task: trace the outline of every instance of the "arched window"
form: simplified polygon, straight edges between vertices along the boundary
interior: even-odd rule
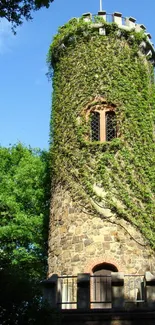
[[[109,141],[110,141],[116,137],[117,137],[117,131],[118,133],[117,126],[118,128],[116,117],[116,105],[112,103],[108,103],[105,98],[104,98],[100,96],[96,96],[84,109],[82,112],[82,115],[84,112],[86,119],[86,123],[90,122],[89,123],[90,129],[90,133],[88,134],[87,132],[86,138],[93,142],[98,141],[102,142]]]
[[[116,115],[114,111],[112,110],[102,110],[98,111],[94,110],[95,111],[90,112],[91,126],[91,141],[99,141],[103,142],[106,141],[110,141],[116,137],[117,136],[116,131]]]
[[[96,265],[93,269],[93,275],[92,280],[93,278],[92,289],[92,298],[93,302],[92,304],[92,308],[111,308],[112,301],[111,292],[111,272],[118,272],[118,270],[116,266],[112,264],[108,263],[101,263],[103,264]]]
[[[96,272],[101,272],[101,274],[104,269],[104,271],[106,270],[112,272],[118,272],[118,270],[116,266],[110,263],[104,262],[95,266],[94,267],[92,271],[94,275]]]

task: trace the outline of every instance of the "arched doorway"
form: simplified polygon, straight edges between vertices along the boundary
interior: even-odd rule
[[[110,263],[103,263],[96,265],[92,270],[92,281],[91,286],[92,290],[91,295],[91,302],[92,300],[91,308],[111,308],[112,305],[111,300],[112,302],[111,289],[111,272],[118,272],[118,270],[116,266]]]

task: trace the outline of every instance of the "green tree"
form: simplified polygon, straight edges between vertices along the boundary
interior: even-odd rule
[[[24,18],[27,20],[33,19],[32,18],[31,12],[34,11],[38,10],[42,7],[46,7],[47,8],[51,5],[49,4],[55,0],[11,0],[1,0],[0,3],[0,18],[5,18],[10,22],[12,23],[13,29],[14,31],[15,29],[15,27],[22,24]]]
[[[37,150],[28,149],[20,144],[17,145],[9,148],[0,148],[0,233],[1,249],[0,260],[1,264],[0,275],[0,281],[2,292],[0,300],[2,319],[6,318],[5,310],[10,317],[5,324],[16,324],[15,319],[27,308],[29,303],[39,298],[38,284],[41,279],[46,276],[47,244],[50,189],[50,181],[49,160],[48,153]]]

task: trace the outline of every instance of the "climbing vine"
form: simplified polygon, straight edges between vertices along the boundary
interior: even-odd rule
[[[73,200],[77,200],[82,203],[84,207],[97,214],[99,213],[97,207],[110,208],[113,214],[120,220],[124,218],[138,228],[153,248],[155,247],[155,144],[153,134],[155,115],[155,99],[153,66],[140,51],[140,43],[146,39],[145,33],[121,29],[114,23],[108,24],[97,17],[95,22],[86,22],[82,19],[74,19],[64,26],[60,28],[50,47],[48,55],[49,74],[54,67],[53,80],[53,101],[51,131],[51,158],[54,177],[54,182],[63,184],[71,193]],[[116,106],[115,110],[119,127],[119,138],[114,139],[110,142],[90,142],[88,136],[91,124],[87,122],[84,113],[85,107],[90,103],[95,105],[101,97],[106,98],[107,103],[111,103]],[[99,22],[106,31],[106,35],[99,35]]]

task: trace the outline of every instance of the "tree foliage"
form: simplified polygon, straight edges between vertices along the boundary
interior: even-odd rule
[[[44,7],[48,8],[53,0],[14,0],[10,1],[6,0],[1,0],[0,3],[0,18],[5,18],[10,22],[12,23],[13,29],[13,31],[15,27],[22,24],[24,18],[27,20],[33,19],[32,18],[31,12],[34,11],[38,10],[42,7]]]
[[[40,280],[46,276],[47,243],[50,187],[50,175],[48,163],[49,162],[48,153],[37,150],[28,149],[20,144],[9,148],[0,148],[0,233],[1,249],[0,260],[1,264],[0,275],[0,279],[2,291],[0,302],[1,308],[1,316],[6,319],[6,312],[9,324],[16,324],[15,319],[20,316],[22,310],[28,307],[31,301],[37,300],[39,296],[38,285]]]

